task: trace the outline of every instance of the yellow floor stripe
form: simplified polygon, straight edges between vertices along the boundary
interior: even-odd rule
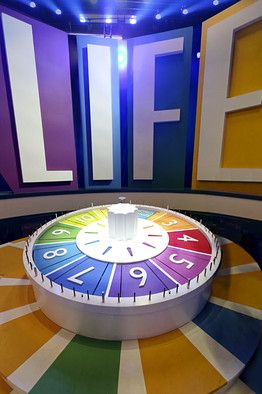
[[[0,374],[6,377],[10,375],[14,371],[42,346],[56,334],[61,328],[52,322],[40,311],[37,311],[11,321],[0,326]]]
[[[10,246],[6,246],[2,248],[0,248],[0,275],[3,277],[22,278],[26,278],[25,270],[24,269],[22,259],[22,249],[17,248]]]
[[[33,289],[31,285],[27,285],[23,286],[0,286],[0,312],[19,307],[23,305],[30,304],[34,302],[35,302],[35,295],[34,297]]]
[[[29,238],[28,237],[25,237],[17,239],[13,241],[11,242],[13,243],[19,243],[23,241],[25,241]]]
[[[229,244],[222,245],[223,257],[221,264],[221,268],[226,268],[254,262],[254,259],[242,248],[236,244],[234,243],[227,243]]]
[[[12,390],[12,389],[4,380],[0,375],[0,394],[9,394]]]
[[[262,284],[262,272],[261,271],[257,272],[249,272],[230,276],[226,276],[216,277],[213,282],[211,295],[214,297],[218,297],[226,300],[241,304],[250,306],[257,309],[262,309],[262,294],[261,290]]]
[[[198,394],[209,393],[220,388],[226,384],[226,380],[222,376],[206,359],[179,330],[178,330],[156,337],[147,339],[139,340],[140,351],[146,386],[148,394],[158,394],[160,393],[169,394],[178,393],[176,394],[191,393]],[[200,378],[202,376],[208,377],[206,379]]]

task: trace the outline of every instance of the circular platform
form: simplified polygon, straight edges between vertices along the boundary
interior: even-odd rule
[[[191,322],[181,328],[166,334],[148,339],[124,341],[103,341],[80,336],[63,329],[48,319],[42,312],[34,296],[31,284],[27,278],[22,261],[22,251],[26,240],[19,240],[0,246],[0,298],[1,302],[0,337],[0,374],[11,387],[0,381],[0,387],[4,393],[8,393],[13,389],[34,394],[50,392],[85,392],[87,387],[90,393],[105,392],[109,394],[141,393],[148,394],[163,392],[167,394],[175,391],[180,394],[193,392],[199,394],[214,392],[223,389],[234,381],[248,364],[260,341],[262,312],[261,281],[261,272],[258,265],[240,246],[221,238],[223,257],[221,265],[212,285],[211,298],[201,313]],[[245,373],[244,381],[247,385],[246,376],[252,376],[251,389],[258,393],[261,381],[259,372],[260,358],[258,366]]]
[[[74,212],[58,218],[46,224],[29,239],[24,254],[24,262],[27,273],[33,284],[36,296],[44,313],[55,322],[63,327],[79,334],[102,339],[128,339],[149,337],[173,330],[191,320],[201,311],[209,297],[212,278],[219,266],[221,255],[219,244],[213,234],[200,223],[182,214],[162,208],[147,206],[138,206],[138,227],[136,236],[130,240],[121,240],[113,239],[109,236],[107,216],[107,208],[112,206],[98,206]]]

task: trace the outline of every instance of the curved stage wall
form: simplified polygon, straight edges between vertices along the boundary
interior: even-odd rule
[[[136,203],[153,205],[172,209],[216,213],[258,220],[262,220],[262,200],[258,198],[246,198],[223,195],[219,195],[188,193],[174,193],[168,192],[164,193],[154,192],[120,192],[66,194],[17,197],[0,199],[0,219],[50,212],[69,211],[87,207],[93,204],[109,204],[113,202],[117,202],[119,196],[125,196],[127,200]]]

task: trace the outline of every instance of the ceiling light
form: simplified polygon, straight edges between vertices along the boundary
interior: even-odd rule
[[[80,15],[79,19],[81,23],[85,23],[86,22],[86,18],[82,15]]]
[[[214,6],[217,6],[219,4],[219,0],[214,0],[213,3]]]
[[[112,19],[109,17],[108,16],[105,20],[105,23],[109,24],[112,23]]]
[[[62,13],[63,12],[59,9],[56,9],[55,13],[58,15],[61,15]]]
[[[162,17],[160,13],[158,12],[155,16],[156,21],[157,20],[160,20]]]
[[[187,10],[189,9],[184,8],[182,11],[183,14],[186,15],[187,15],[189,11]]]
[[[29,3],[29,5],[31,8],[35,8],[36,7],[36,3],[32,1]]]

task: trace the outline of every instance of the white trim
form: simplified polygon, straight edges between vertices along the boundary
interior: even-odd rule
[[[121,347],[120,364],[119,368],[118,389],[118,394],[147,394],[144,378],[139,348],[139,342],[136,340],[130,340],[128,341],[122,341]]]
[[[219,241],[221,246],[228,244],[233,243],[232,241],[226,238],[219,236],[217,236],[217,237]]]
[[[10,321],[28,314],[40,309],[37,302],[34,303],[30,304],[29,304],[19,307],[2,312],[0,312],[0,325],[6,323]]]
[[[0,277],[0,286],[12,286],[31,285],[31,281],[29,279],[25,279],[11,278]]]
[[[26,241],[22,241],[20,242],[16,242],[18,243],[13,242],[12,241],[11,246],[16,247],[14,248],[24,249],[24,247],[26,243]]]
[[[262,320],[262,310],[260,310],[256,308],[241,304],[229,301],[216,297],[211,296],[209,300],[212,303],[234,311],[251,317],[257,319]]]
[[[243,273],[260,271],[260,269],[259,265],[255,262],[253,263],[252,263],[241,265],[226,268],[222,268],[218,271],[217,275],[219,276],[223,276],[239,274]]]
[[[110,291],[111,286],[113,279],[117,266],[117,264],[113,264],[113,266],[110,276],[107,288],[105,293],[105,297],[108,297],[108,295]]]
[[[241,379],[237,379],[231,387],[227,390],[226,389],[226,394],[256,394],[253,390],[248,387]]]

